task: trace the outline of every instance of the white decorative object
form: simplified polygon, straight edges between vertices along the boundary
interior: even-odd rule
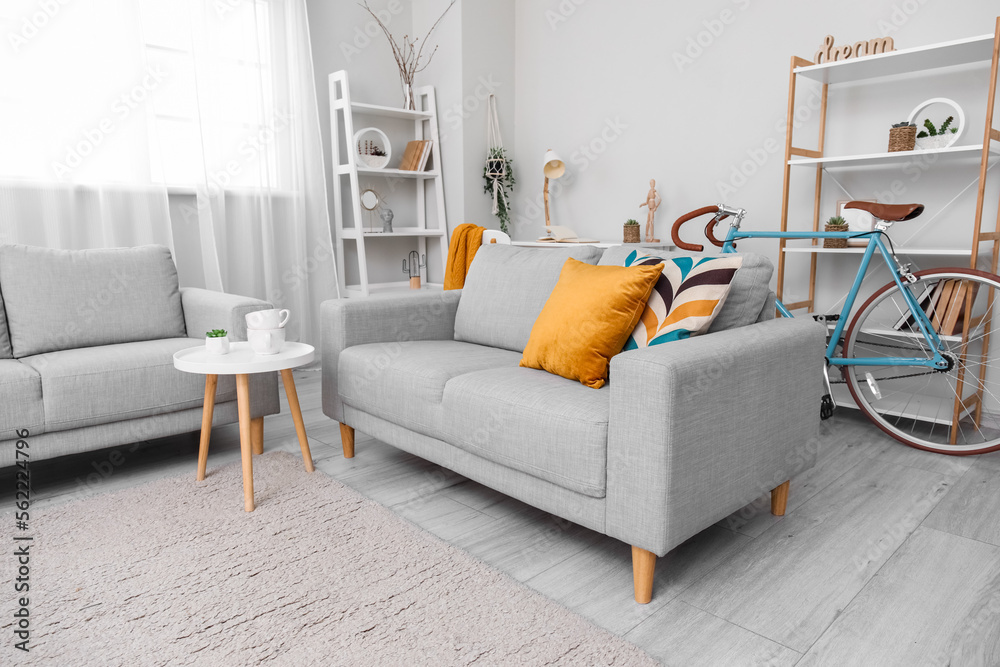
[[[953,115],[957,121],[952,123],[952,127],[957,127],[957,132],[949,132],[943,135],[930,136],[922,138],[918,136],[916,140],[916,149],[924,150],[950,147],[955,144],[964,132],[966,121],[963,109],[953,100],[946,98],[932,98],[921,103],[913,109],[908,118],[908,122],[916,124],[919,133],[926,130],[918,116],[927,107],[939,103],[951,106],[956,111]]]
[[[285,342],[285,329],[281,328],[276,328],[272,329],[248,329],[248,341],[253,350],[258,354],[267,355],[272,355],[280,352]]]
[[[287,309],[270,309],[256,311],[246,314],[245,318],[248,329],[276,329],[284,327],[290,316],[290,311]]]
[[[359,161],[365,167],[381,169],[387,165],[391,158],[391,145],[386,134],[378,128],[368,126],[357,131],[354,136],[354,147]]]
[[[230,342],[228,336],[224,336],[222,337],[206,337],[205,348],[209,354],[218,355],[224,355],[230,353]]]

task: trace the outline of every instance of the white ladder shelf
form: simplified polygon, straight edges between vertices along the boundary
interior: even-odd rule
[[[416,240],[416,249],[422,258],[427,254],[427,241],[437,239],[440,251],[442,281],[449,242],[443,187],[435,94],[432,86],[414,88],[414,98],[418,111],[354,102],[351,98],[347,72],[343,70],[329,74],[330,118],[333,174],[334,216],[338,277],[348,297],[364,297],[387,292],[409,292],[409,279],[385,282],[369,282],[369,261],[388,262],[390,258],[379,254],[377,238],[411,238]],[[430,171],[406,171],[395,168],[372,168],[359,165],[356,153],[352,148],[355,131],[355,116],[413,121],[412,140],[431,139]],[[415,225],[393,227],[393,232],[370,231],[366,229],[360,201],[361,178],[377,180],[385,179],[385,187],[392,189],[391,179],[411,179],[415,181],[415,203],[413,207],[394,204],[394,213],[414,210]],[[356,246],[359,284],[347,284],[345,267],[345,241],[353,242]],[[420,269],[423,289],[442,289],[442,283],[430,283],[426,266]],[[435,207],[434,224],[428,226],[428,187],[432,188]],[[344,194],[350,195],[353,224],[345,225]],[[406,142],[392,147],[392,160],[397,163],[403,154]],[[401,271],[401,261],[396,257],[396,271]],[[346,155],[342,155],[341,141],[344,141]],[[344,177],[350,181],[345,189]]]

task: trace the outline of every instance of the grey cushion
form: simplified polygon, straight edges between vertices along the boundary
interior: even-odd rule
[[[52,352],[25,358],[21,361],[37,371],[41,378],[46,430],[51,432],[130,419],[202,406],[204,397],[205,379],[203,375],[182,372],[174,369],[172,357],[175,352],[202,343],[199,339],[173,338]],[[235,394],[234,376],[220,376],[216,397],[217,402],[232,400]]]
[[[5,311],[2,294],[2,286],[0,286],[0,359],[13,359],[13,353],[11,348]]]
[[[605,493],[606,463],[610,391],[606,388],[594,389],[543,371],[523,368],[499,368],[461,375],[449,381],[444,389],[442,440],[489,460],[592,497],[603,497]]]
[[[502,367],[517,367],[522,355],[515,352],[455,341],[411,341],[398,343],[376,343],[349,347],[341,353],[339,359],[338,384],[340,395],[345,404],[358,408],[394,423],[427,435],[437,435],[440,428],[442,411],[441,403],[446,383],[456,376],[484,369]]]
[[[36,371],[17,360],[0,360],[0,441],[17,438],[16,431],[27,429],[32,436],[44,432],[44,419],[41,378]]]
[[[753,253],[735,253],[743,259],[743,264],[734,277],[729,294],[721,311],[709,329],[709,333],[743,326],[757,322],[768,299],[773,266],[767,258]],[[600,265],[623,265],[628,254],[634,250],[646,255],[666,258],[686,256],[702,257],[706,254],[670,251],[651,248],[636,248],[623,245],[609,248],[599,262]]]
[[[527,344],[534,323],[557,282],[562,268],[569,257],[590,264],[596,264],[604,251],[591,245],[571,248],[528,248],[502,244],[488,244],[480,248],[469,270],[455,318],[455,339],[468,342],[522,352]]]
[[[0,277],[14,357],[19,358],[53,351],[108,344],[186,336],[176,270],[168,248],[162,246],[85,250],[58,250],[19,245],[0,246]]]

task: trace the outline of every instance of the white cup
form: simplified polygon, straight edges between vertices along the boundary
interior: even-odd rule
[[[285,329],[281,328],[275,328],[271,329],[248,329],[248,341],[255,352],[262,355],[271,355],[279,353],[285,341]]]
[[[271,309],[251,312],[245,316],[248,329],[269,330],[283,328],[288,320],[290,315],[290,311],[286,309]]]

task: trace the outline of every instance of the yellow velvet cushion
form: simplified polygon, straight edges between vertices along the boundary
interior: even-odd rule
[[[643,313],[647,301],[661,273],[663,265],[625,267],[619,266],[594,266],[569,258],[562,268],[558,282],[534,324],[519,366],[544,370],[595,388],[603,387],[608,377],[610,359],[621,351]]]

